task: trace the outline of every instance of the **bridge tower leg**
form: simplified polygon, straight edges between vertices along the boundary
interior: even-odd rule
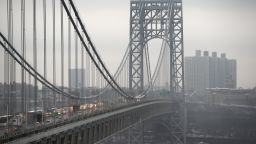
[[[130,45],[129,66],[129,86],[130,90],[135,90],[133,91],[139,92],[143,91],[144,82],[143,63],[143,49],[145,42],[144,31],[144,27],[145,11],[144,13],[145,8],[145,4],[139,1],[135,2],[131,2],[130,9],[130,42],[131,40]]]
[[[172,143],[177,144],[186,144],[186,112],[186,108],[184,90],[184,62],[183,64],[184,56],[183,34],[183,17],[182,0],[172,0],[173,4],[172,5],[171,19],[170,23],[171,29],[170,33],[171,37],[171,42],[170,61],[171,59],[170,66],[170,87],[171,95],[174,96],[177,101],[178,104],[176,110],[172,115],[171,117],[170,124],[172,131]]]

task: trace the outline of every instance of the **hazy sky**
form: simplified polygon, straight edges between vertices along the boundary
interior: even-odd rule
[[[189,56],[194,55],[196,49],[207,50],[211,52],[216,51],[220,56],[220,53],[226,53],[227,57],[228,58],[237,60],[238,74],[238,87],[242,87],[246,88],[256,86],[256,16],[256,0],[183,0],[184,18],[184,36],[185,56]],[[120,63],[129,42],[129,19],[130,0],[74,0],[86,27],[103,60],[113,74]],[[27,12],[26,17],[28,21],[26,24],[27,37],[28,41],[27,46],[32,48],[32,0],[26,0],[27,4],[26,8],[31,10]],[[157,59],[158,55],[155,54],[160,50],[161,40],[153,40],[149,42],[149,50],[151,62],[155,63]],[[16,11],[15,13],[14,23],[18,23],[14,28],[15,32],[19,33],[20,29],[20,11]],[[0,31],[7,31],[6,21],[2,20],[0,23]],[[38,39],[38,53],[42,53],[42,35]],[[6,11],[5,6],[6,0],[0,0],[0,10]],[[51,42],[48,42],[49,51],[48,64],[51,65]],[[5,13],[0,12],[0,19],[6,19],[5,14]],[[51,25],[51,14],[48,16],[48,25]],[[0,52],[0,64],[3,65],[3,58]],[[42,18],[38,18],[39,20],[37,23],[42,26]],[[42,13],[42,6],[39,2],[40,7],[37,10]],[[18,45],[20,39],[18,36],[15,41]],[[38,29],[39,34],[43,33],[42,28]],[[32,56],[28,57],[28,61],[32,61]],[[3,74],[1,74],[0,81],[3,79]],[[60,25],[59,21],[56,21],[56,25]],[[19,10],[19,7],[15,6],[13,7]],[[50,81],[52,76],[49,73]],[[51,72],[51,67],[47,70]],[[15,2],[20,2],[19,0],[15,0]],[[59,8],[55,11],[59,12]],[[48,39],[52,39],[50,35]],[[61,64],[57,63],[57,67]],[[43,69],[39,67],[39,71]],[[49,13],[52,13],[50,8]],[[31,54],[33,52],[28,50]],[[65,45],[67,44],[65,40]]]
[[[222,53],[226,53],[227,57],[233,59],[237,59],[238,67],[238,87],[254,87],[256,84],[256,40],[256,0],[183,0],[184,18],[184,34],[185,56],[189,56],[194,55],[196,49],[207,50],[210,52],[217,51],[219,55]],[[100,53],[107,65],[111,69],[116,69],[121,59],[129,41],[129,6],[130,0],[107,0],[109,1],[101,0],[94,1],[84,0],[76,0],[76,4],[91,36]],[[156,47],[159,49],[160,46],[154,46],[160,43],[158,42],[150,42],[154,45],[149,48]]]

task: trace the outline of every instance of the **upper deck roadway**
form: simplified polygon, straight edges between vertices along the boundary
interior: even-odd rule
[[[134,124],[145,120],[158,115],[171,112],[171,109],[176,105],[172,101],[166,100],[157,100],[155,101],[150,101],[141,103],[136,105],[132,105],[118,109],[102,114],[97,115],[86,119],[78,119],[77,121],[61,126],[51,129],[46,130],[37,134],[30,135],[26,137],[15,140],[9,143],[15,144],[19,144],[36,142],[40,143],[44,141],[53,141],[59,139],[61,142],[68,141],[64,135],[69,135],[72,130],[73,135],[77,133],[81,138],[81,142],[89,143],[93,143],[113,134],[114,133],[121,130],[131,126]],[[83,135],[79,134],[82,130]],[[51,138],[54,136],[56,138]],[[72,137],[71,140],[72,142]]]

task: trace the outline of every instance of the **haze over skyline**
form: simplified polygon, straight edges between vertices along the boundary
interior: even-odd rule
[[[184,20],[184,46],[185,56],[193,56],[197,49],[211,52],[215,51],[219,54],[226,53],[228,59],[237,59],[237,77],[238,87],[251,88],[256,86],[256,62],[255,58],[256,54],[256,0],[183,0]],[[130,8],[130,0],[110,0],[106,1],[102,0],[95,1],[83,0],[74,0],[83,21],[99,53],[112,74],[114,74],[121,61],[129,42]],[[154,66],[157,60],[162,40],[158,39],[153,40],[149,41],[149,53],[152,65]],[[32,3],[27,2],[27,16],[28,22],[26,23],[27,31],[27,47],[32,49],[32,28],[32,17],[31,13],[32,9]],[[42,18],[38,18],[38,39],[38,52],[43,53],[43,34],[39,35],[42,31]],[[14,6],[16,11],[14,11],[14,31],[18,33],[20,32],[20,12],[18,6]],[[0,21],[0,31],[6,33],[7,29],[6,21]],[[51,73],[51,66],[52,57],[50,56],[48,58],[48,73]],[[19,37],[14,37],[15,41],[15,45],[19,47],[20,41]],[[2,0],[0,7],[2,9],[6,9],[5,5],[6,1]],[[28,58],[28,61],[32,62],[32,57],[29,56],[30,54],[32,56],[32,51],[28,51]],[[6,19],[6,13],[0,13],[1,19]],[[52,56],[50,49],[52,49],[52,45],[48,41],[49,53]],[[60,52],[60,45],[57,41],[56,45],[58,48],[55,51]],[[57,84],[61,83],[59,74],[57,77]],[[48,79],[52,82],[52,75],[48,74]],[[43,67],[39,67],[39,71],[43,73]],[[51,35],[49,35],[47,40],[51,42]],[[38,62],[42,64],[43,60],[39,58]],[[58,16],[60,11],[59,12],[58,6],[56,11]],[[47,3],[50,11],[51,3]],[[3,64],[3,56],[1,59],[0,64]],[[4,76],[0,76],[0,81],[2,81]],[[48,23],[48,27],[51,28],[51,23]],[[39,15],[42,9],[38,9]],[[49,15],[47,19],[51,19],[51,15]],[[56,25],[60,25],[59,21],[57,21]],[[60,68],[57,68],[57,72],[60,72]],[[67,84],[67,79],[65,79],[65,83]],[[57,33],[60,29],[56,29]],[[65,47],[67,47],[67,43],[65,43]]]
[[[208,0],[183,0],[184,20],[184,46],[185,56],[193,56],[196,49],[205,50],[210,52],[217,51],[219,56],[222,53],[226,53],[228,59],[237,59],[237,75],[238,87],[251,88],[256,86],[256,63],[255,59],[256,53],[256,28],[254,27],[256,24],[256,0]],[[76,4],[80,12],[82,18],[98,50],[106,64],[112,71],[114,73],[121,60],[129,40],[129,14],[130,0],[88,1],[82,1],[76,0]],[[160,43],[159,40],[152,40],[150,48]],[[150,52],[155,52],[151,48]],[[157,59],[153,57],[154,61]]]

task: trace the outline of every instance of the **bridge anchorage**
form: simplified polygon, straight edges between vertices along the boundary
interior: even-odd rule
[[[126,51],[116,73],[112,76],[93,43],[75,5],[72,0],[36,0],[30,1],[22,0],[18,1],[7,0],[0,3],[1,19],[5,20],[0,26],[0,52],[3,77],[0,77],[0,90],[2,101],[0,110],[1,116],[0,143],[57,143],[77,144],[86,143],[90,144],[100,142],[118,132],[128,129],[135,133],[128,136],[133,139],[130,143],[142,143],[141,136],[144,121],[160,115],[166,114],[168,118],[163,119],[165,125],[169,127],[171,140],[175,144],[186,144],[186,117],[184,92],[183,49],[183,29],[182,0],[130,0],[130,40]],[[148,47],[148,42],[156,37],[163,40],[156,67],[152,75],[150,65]],[[137,125],[139,130],[133,127]]]

